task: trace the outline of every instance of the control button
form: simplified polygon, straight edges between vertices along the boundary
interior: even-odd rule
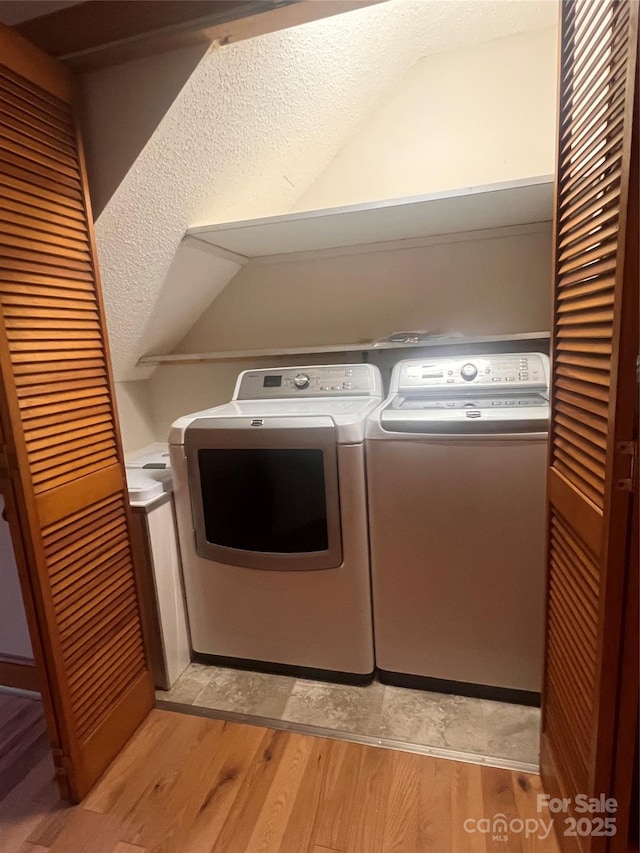
[[[484,371],[485,374],[490,374],[491,370],[491,368],[487,367]]]
[[[492,376],[492,381],[495,382],[499,382],[501,381],[501,377],[498,377],[494,376],[493,378]]]
[[[322,391],[329,391],[330,389],[330,387],[328,386],[321,386],[320,389]]]
[[[460,370],[460,374],[463,379],[467,381],[471,381],[477,376],[478,372],[477,367],[471,363],[467,363],[462,366]]]
[[[446,380],[448,384],[453,384],[455,381],[455,379],[451,378]]]
[[[515,381],[515,376],[507,376],[506,378],[505,376],[505,381]]]
[[[491,405],[495,407],[497,406],[501,406],[502,405],[502,401],[492,401]]]
[[[296,388],[301,389],[308,387],[310,383],[310,379],[308,375],[303,373],[297,374],[294,378],[294,384]]]
[[[454,371],[452,370],[448,370],[447,372],[449,376],[452,376],[454,373]]]
[[[477,410],[470,410],[472,411],[468,411],[465,413],[468,418],[477,418],[481,417],[481,412]]]
[[[333,385],[332,388],[332,390],[341,390],[341,386],[337,385]]]
[[[529,374],[527,373],[519,373],[519,379],[522,380],[528,380],[529,378]]]
[[[345,376],[351,376],[353,371],[351,370],[353,369],[345,369]]]
[[[353,387],[352,386],[351,382],[344,382],[343,385],[343,389],[349,390]]]
[[[505,406],[513,406],[516,404],[515,401],[509,400],[510,401],[505,401]]]
[[[519,400],[517,405],[524,406],[528,405],[528,401],[524,400]]]
[[[448,402],[447,401],[446,406],[451,408],[454,407],[455,407],[455,402]]]

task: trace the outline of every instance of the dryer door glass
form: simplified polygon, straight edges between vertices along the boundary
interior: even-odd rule
[[[206,537],[209,543],[252,552],[297,553],[324,551],[328,546],[328,538],[323,455],[322,449],[199,449],[198,456]]]
[[[291,419],[284,419],[284,426],[276,429],[275,418],[260,428],[248,428],[244,419],[198,419],[186,430],[185,443],[197,553],[203,558],[227,565],[252,569],[298,571],[336,568],[342,564],[342,551],[337,449],[334,428],[325,424],[325,419],[300,419],[296,428],[290,427]]]

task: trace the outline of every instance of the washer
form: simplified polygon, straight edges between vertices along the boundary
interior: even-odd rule
[[[543,639],[545,554],[545,492],[547,460],[549,361],[543,353],[514,353],[405,360],[396,365],[392,374],[389,397],[368,419],[366,439],[376,659],[382,680],[442,691],[537,704],[541,687]]]
[[[360,364],[251,370],[240,373],[231,403],[178,419],[170,430],[170,452],[193,654],[210,662],[276,671],[289,671],[348,681],[369,680],[374,670],[364,451],[365,418],[382,400],[381,376],[376,367]]]

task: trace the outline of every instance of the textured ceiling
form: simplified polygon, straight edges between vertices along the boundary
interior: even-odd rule
[[[185,230],[192,225],[287,212],[327,165],[362,120],[422,55],[556,24],[557,3],[528,0],[393,0],[382,4],[214,50],[202,60],[96,222],[98,244],[116,378],[120,380],[146,376],[134,367],[140,355],[168,351],[194,323],[194,314],[207,307],[201,277],[197,288],[191,288],[185,249],[178,249]],[[211,301],[234,272],[231,264],[211,258]]]

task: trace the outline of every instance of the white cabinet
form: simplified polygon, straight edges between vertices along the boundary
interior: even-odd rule
[[[168,690],[190,663],[190,645],[187,624],[172,493],[161,489],[161,495],[149,499],[132,501],[132,542],[142,608],[142,614],[151,667],[156,687]],[[147,472],[142,469],[132,469],[138,479],[131,478],[132,470],[128,467],[129,494],[139,498],[142,492],[142,478],[152,485],[158,484],[153,475],[166,475],[168,471]],[[165,482],[165,489],[171,486]]]

